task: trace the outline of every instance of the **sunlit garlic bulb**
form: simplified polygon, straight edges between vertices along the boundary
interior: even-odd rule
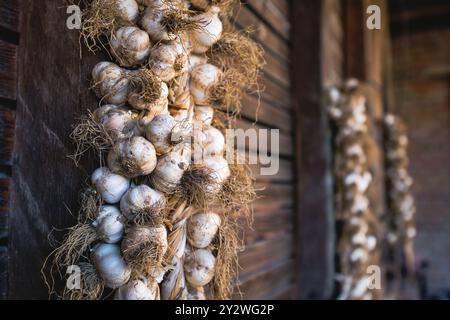
[[[193,250],[187,253],[184,264],[185,269],[186,279],[191,285],[200,287],[204,286],[210,282],[214,278],[215,264],[215,258],[211,251],[207,249],[196,249],[198,250]]]
[[[214,182],[213,184],[209,186],[209,192],[214,193],[218,192],[221,188],[223,184],[229,177],[231,173],[228,163],[223,157],[219,156],[210,156],[212,157],[207,157],[202,160],[201,164],[205,166],[213,172],[210,175]]]
[[[136,27],[129,26],[119,28],[116,32],[114,32],[110,42],[111,47],[111,51],[113,55],[119,63],[121,65],[125,67],[131,67],[140,65],[145,62],[149,55],[151,46],[150,38],[146,32]]]
[[[116,143],[109,153],[107,161],[110,169],[114,172],[125,176],[131,178],[150,174],[155,169],[157,161],[155,148],[153,146],[149,141],[142,137],[133,137],[133,138]]]
[[[204,55],[190,54],[188,60],[189,58],[188,62],[189,72],[192,72],[193,68],[197,66],[197,65],[206,64],[207,62],[207,57]]]
[[[117,10],[116,10],[119,14],[120,21],[121,20],[125,22],[133,22],[137,20],[139,13],[139,8],[137,2],[134,0],[118,0],[113,4],[117,6]]]
[[[91,177],[91,181],[97,191],[105,202],[110,204],[114,204],[119,202],[124,193],[128,190],[130,183],[129,179],[120,175],[112,173],[107,167],[102,167],[96,170],[95,170]]]
[[[177,35],[168,32],[164,25],[164,16],[168,9],[168,5],[162,1],[158,0],[153,1],[149,0],[151,1],[147,1],[147,8],[142,18],[140,23],[143,29],[149,34],[153,41],[157,42],[160,41],[165,41],[174,40]]]
[[[211,125],[214,117],[214,110],[212,107],[208,106],[196,106],[194,110],[194,121],[205,125]]]
[[[188,166],[185,158],[178,152],[173,151],[165,155],[160,158],[156,167],[154,171],[151,176],[151,180],[154,187],[158,190],[165,193],[169,193],[174,191],[179,184],[184,173]]]
[[[93,225],[96,229],[98,235],[101,240],[107,243],[117,243],[122,239],[124,231],[124,218],[120,211],[115,206],[107,205],[103,205],[100,209],[97,215],[96,219],[93,223]]]
[[[190,39],[194,53],[204,53],[215,43],[219,40],[222,34],[223,28],[222,22],[218,16],[220,9],[217,7],[211,7],[207,12],[194,16],[193,20],[199,23],[200,27],[194,29],[190,31]]]
[[[127,219],[131,220],[138,214],[146,213],[147,214],[152,214],[153,211],[164,206],[165,202],[165,198],[163,194],[153,189],[146,185],[138,185],[140,186],[133,187],[128,190],[122,198],[120,202],[120,208],[122,213]]]
[[[140,133],[137,127],[137,121],[133,117],[133,113],[125,108],[112,105],[104,105],[96,110],[94,113],[94,117],[97,122],[103,125],[103,126],[107,132],[114,141],[120,140],[131,137]]]
[[[219,215],[212,212],[206,213],[200,213],[196,214],[189,219],[187,227],[188,229],[188,238],[190,245],[196,248],[205,248],[210,245],[212,241],[216,235],[219,228],[221,224],[221,219]]]
[[[225,138],[223,134],[217,129],[211,126],[207,125],[203,125],[199,126],[195,126],[194,129],[193,142],[194,158],[196,161],[202,159],[203,157],[216,156],[223,156],[225,149]]]
[[[218,84],[222,75],[221,70],[215,66],[211,64],[201,64],[194,67],[191,74],[190,85],[190,92],[194,99],[196,105],[210,105],[210,92],[211,88]]]
[[[176,41],[171,42],[166,44],[162,43],[155,47],[151,49],[150,60],[150,67],[155,74],[160,77],[161,81],[168,82],[177,76],[187,71],[188,69],[188,55],[185,49],[180,42]]]
[[[131,269],[130,269],[121,255],[119,246],[114,244],[99,243],[93,248],[91,256],[94,264],[97,270],[104,281],[106,287],[114,289],[118,288],[126,284],[130,278],[131,273]]]
[[[114,297],[115,300],[157,300],[158,296],[158,284],[154,280],[149,283],[145,278],[141,280],[132,280],[117,290]]]
[[[92,71],[92,76],[95,90],[98,96],[106,101],[106,102],[120,106],[121,105],[126,104],[129,86],[129,81],[126,77],[126,71],[113,63],[104,61],[97,64]]]
[[[146,137],[154,146],[158,155],[166,154],[172,150],[175,145],[182,142],[184,138],[187,133],[184,132],[186,131],[171,115],[159,115],[154,118],[153,121],[148,124],[146,128]]]
[[[128,101],[131,106],[135,109],[140,110],[148,110],[148,116],[154,116],[161,114],[168,114],[168,97],[169,91],[166,83],[160,81],[160,90],[159,97],[155,100],[151,102],[147,102],[143,99],[139,93],[134,92],[130,92],[128,96]]]

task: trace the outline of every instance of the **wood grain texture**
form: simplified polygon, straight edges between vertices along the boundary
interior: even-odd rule
[[[0,104],[0,147],[1,145],[0,152],[0,165],[5,165],[9,166],[12,165],[12,158],[14,138],[15,120],[15,112],[5,107]]]
[[[8,42],[0,40],[0,97],[9,99],[14,100],[16,99],[16,90],[17,68],[17,46]]]
[[[0,26],[8,29],[12,31],[18,32],[19,28],[19,4],[20,0],[2,0],[0,3]]]

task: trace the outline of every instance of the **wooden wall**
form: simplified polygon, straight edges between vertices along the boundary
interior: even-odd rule
[[[78,193],[86,179],[95,167],[95,163],[84,161],[77,169],[67,155],[73,151],[73,146],[68,136],[76,116],[96,106],[97,100],[88,89],[90,70],[102,56],[92,56],[83,49],[83,60],[79,60],[78,32],[66,28],[65,0],[39,2],[30,0],[21,0],[21,21],[16,20],[18,1],[8,1],[0,3],[0,27],[11,29],[16,40],[21,33],[20,48],[17,55],[17,44],[0,42],[0,115],[2,123],[0,137],[14,143],[14,164],[10,160],[12,156],[2,152],[0,162],[2,188],[0,214],[0,263],[1,268],[0,287],[5,291],[4,282],[8,282],[8,298],[18,299],[29,298],[48,298],[40,270],[50,249],[49,240],[61,239],[63,233],[56,230],[71,226],[74,221],[68,210],[75,213],[78,207]],[[293,233],[295,176],[293,170],[294,149],[289,68],[290,37],[288,0],[250,0],[237,8],[236,21],[238,28],[253,28],[253,36],[265,49],[267,63],[261,83],[266,88],[262,95],[257,128],[280,128],[280,172],[273,176],[260,176],[258,168],[254,168],[261,197],[256,203],[254,230],[249,230],[246,235],[247,250],[241,254],[240,288],[244,299],[263,299],[292,298],[294,291],[294,237]],[[239,125],[245,129],[254,126],[258,98],[254,95],[248,95],[243,103],[244,109]],[[16,93],[15,61],[16,54],[18,58],[17,80],[18,84]],[[4,191],[11,185],[10,204]],[[7,241],[2,239],[8,225],[10,232]],[[16,126],[13,140],[11,127],[15,118]],[[8,277],[4,271],[7,259],[9,267]],[[7,222],[4,215],[8,212],[11,219]],[[9,251],[2,245],[9,242]]]

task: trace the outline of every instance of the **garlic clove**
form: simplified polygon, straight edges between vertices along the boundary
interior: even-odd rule
[[[94,68],[92,72],[92,76],[94,83],[94,88],[97,95],[109,103],[117,105],[122,105],[126,103],[127,99],[129,82],[126,78],[126,71],[122,69],[118,66],[113,63],[109,62],[99,62]]]
[[[130,269],[121,255],[119,246],[114,244],[98,243],[92,250],[91,258],[98,272],[105,282],[105,286],[114,289],[118,288],[126,284],[130,278],[131,274],[131,269]]]
[[[122,198],[120,202],[120,208],[123,214],[128,220],[132,220],[137,214],[141,214],[145,213],[151,215],[154,211],[159,209],[164,205],[166,201],[164,195],[158,191],[155,190],[146,185],[139,185],[129,189]]]
[[[133,280],[128,282],[128,283],[121,287],[116,291],[114,299],[117,300],[157,300],[158,294],[158,284],[154,281],[147,285],[147,281],[139,280]]]
[[[102,241],[109,243],[117,243],[122,239],[124,231],[124,218],[120,211],[115,206],[107,205],[103,205],[97,215],[97,217],[93,224],[96,228],[97,233]]]
[[[155,168],[157,163],[156,153],[155,149],[151,143],[143,137],[137,136],[130,139],[118,142],[114,146],[109,152],[107,161],[108,165],[112,172],[118,173],[130,178],[134,178],[136,177],[150,174]]]
[[[201,64],[194,67],[191,73],[190,86],[190,90],[191,94],[194,99],[196,105],[203,105],[210,106],[210,91],[213,87],[219,83],[222,73],[220,69],[215,66],[211,64]]]
[[[122,27],[113,33],[110,43],[112,55],[119,61],[119,64],[125,67],[131,67],[140,65],[145,62],[149,55],[151,46],[150,38],[146,32],[136,27],[130,26]]]
[[[188,232],[188,240],[191,245],[196,248],[205,248],[210,245],[212,241],[216,235],[221,224],[221,219],[218,214],[211,212],[206,213],[200,213],[193,216],[188,220],[187,228]]]
[[[222,22],[218,16],[220,10],[218,7],[212,6],[207,12],[196,15],[192,19],[198,23],[201,26],[190,31],[190,39],[192,44],[193,52],[196,53],[204,53],[215,43],[219,40],[222,34],[223,28]]]
[[[186,255],[184,263],[186,279],[190,284],[194,286],[201,287],[206,285],[212,280],[214,276],[215,266],[215,258],[211,251],[206,249],[198,249],[190,252]]]
[[[123,195],[129,188],[130,182],[128,178],[113,173],[106,167],[102,167],[96,170],[95,170],[91,177],[92,184],[94,185],[96,190],[100,194],[102,199],[107,203],[112,204],[118,203]]]

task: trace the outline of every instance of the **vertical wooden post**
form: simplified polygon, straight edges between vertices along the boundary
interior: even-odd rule
[[[318,1],[291,1],[292,77],[292,93],[295,116],[296,138],[296,172],[298,179],[296,195],[296,263],[297,285],[296,298],[303,299],[328,299],[331,292],[333,279],[333,258],[334,226],[330,208],[331,199],[329,193],[331,186],[326,140],[327,132],[326,114],[321,104],[322,85],[321,60],[322,0]]]

